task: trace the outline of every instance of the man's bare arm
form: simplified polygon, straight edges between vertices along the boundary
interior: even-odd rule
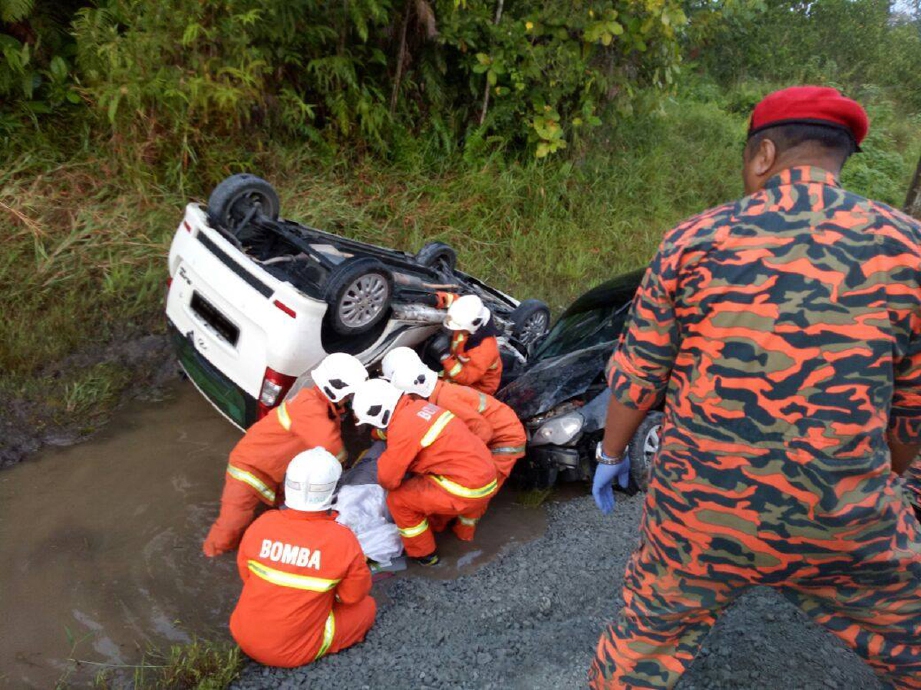
[[[888,440],[891,456],[892,470],[897,474],[902,475],[913,462],[921,450],[921,444],[905,444],[895,439],[893,435],[889,433]]]
[[[646,410],[638,410],[625,405],[612,396],[610,400],[607,412],[605,431],[602,447],[606,455],[614,457],[622,455],[637,429],[647,414]]]

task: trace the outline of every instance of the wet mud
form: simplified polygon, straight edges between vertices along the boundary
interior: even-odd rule
[[[75,686],[86,684],[101,670],[115,666],[129,673],[149,649],[161,649],[193,639],[230,640],[226,624],[240,590],[232,553],[210,561],[201,554],[200,545],[217,512],[228,452],[241,436],[187,383],[170,387],[167,400],[155,403],[134,402],[119,411],[107,428],[89,442],[67,448],[49,448],[25,462],[0,472],[0,687],[48,688],[62,680]],[[437,568],[423,569],[412,563],[406,571],[375,584],[375,595],[386,599],[389,583],[408,577],[450,579],[471,573],[501,553],[542,535],[547,525],[544,510],[517,506],[512,490],[504,490],[483,520],[474,543],[459,542],[450,532],[439,536],[439,549],[444,561]]]

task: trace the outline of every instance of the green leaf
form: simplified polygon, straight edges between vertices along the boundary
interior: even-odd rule
[[[540,159],[541,158],[545,158],[551,152],[550,145],[547,143],[542,142],[538,144],[536,151],[536,157]]]
[[[66,61],[59,56],[54,56],[51,61],[49,67],[52,77],[59,82],[63,82],[67,78],[69,70]]]
[[[112,99],[109,104],[107,109],[107,113],[110,123],[114,125],[115,123],[117,112],[121,98],[121,94],[116,94]]]

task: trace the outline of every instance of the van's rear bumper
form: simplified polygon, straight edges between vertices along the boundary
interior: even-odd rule
[[[247,429],[257,418],[257,400],[249,395],[215,367],[197,351],[192,341],[181,333],[172,322],[168,320],[169,333],[181,368],[199,391],[216,409],[241,430]]]

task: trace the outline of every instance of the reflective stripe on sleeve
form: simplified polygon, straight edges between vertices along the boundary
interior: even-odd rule
[[[438,437],[447,425],[455,416],[452,412],[445,411],[438,417],[422,438],[420,442],[421,447],[425,448],[431,445]]]
[[[287,410],[286,403],[282,402],[277,409],[277,417],[280,424],[286,431],[290,431],[292,424],[290,416]]]
[[[322,593],[331,591],[338,585],[341,580],[334,580],[294,574],[271,568],[251,559],[248,563],[248,569],[257,576],[273,584],[286,587]]]
[[[326,654],[332,644],[335,633],[335,619],[334,612],[330,611],[329,615],[325,623],[323,639],[321,647],[314,660],[315,661]]]
[[[497,360],[491,365],[488,368],[490,371],[498,369],[499,365],[499,364],[501,360]]]
[[[248,485],[258,492],[264,498],[272,504],[274,504],[276,499],[275,491],[270,488],[260,479],[251,473],[228,464],[227,468],[227,472],[231,477]]]
[[[484,393],[480,392],[479,395],[478,413],[483,413],[487,409],[488,403],[488,399]]]
[[[479,518],[470,518],[462,516],[458,516],[458,521],[463,525],[472,527],[477,525]]]
[[[492,455],[508,455],[523,454],[526,450],[526,446],[517,446],[515,447],[499,447],[491,448],[490,450]]]
[[[429,475],[432,480],[448,492],[454,495],[461,497],[475,499],[489,496],[495,492],[497,488],[497,481],[494,480],[485,486],[477,489],[472,489],[465,487],[439,475]]]
[[[420,535],[429,529],[429,522],[425,518],[417,525],[406,528],[398,528],[400,535],[407,538],[412,538]]]
[[[450,370],[445,373],[450,378],[454,378],[460,374],[464,366],[458,361]]]

